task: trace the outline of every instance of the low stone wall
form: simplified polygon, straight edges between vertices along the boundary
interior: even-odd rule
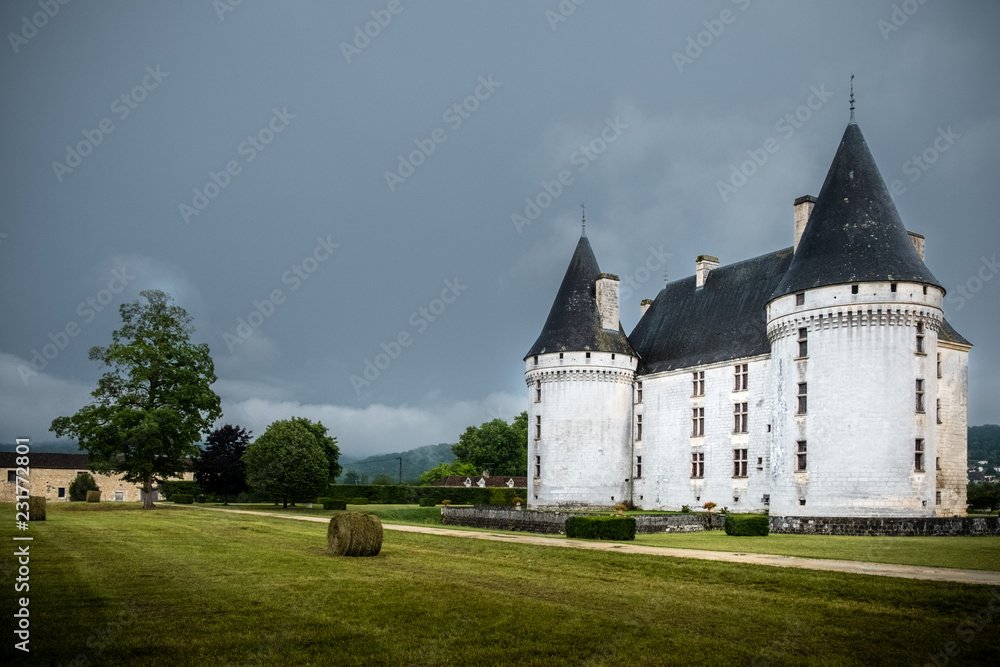
[[[866,536],[955,536],[1000,535],[1000,522],[997,517],[871,518],[839,517],[785,517],[771,516],[770,521],[771,533],[800,534]]]
[[[488,529],[520,531],[544,534],[563,534],[566,519],[572,516],[581,516],[589,513],[584,512],[520,510],[508,507],[486,506],[478,506],[471,508],[442,507],[442,524],[449,525],[484,528]],[[670,515],[635,515],[637,533],[699,532],[705,529],[707,515],[700,513]],[[722,529],[724,525],[724,518],[716,514],[711,517],[713,529]]]

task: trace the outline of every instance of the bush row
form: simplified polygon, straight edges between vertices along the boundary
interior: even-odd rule
[[[739,514],[727,513],[725,520],[725,531],[727,535],[742,536],[765,536],[769,534],[769,516],[761,514]]]
[[[193,504],[194,500],[194,496],[190,494],[175,493],[171,496],[171,500],[176,504]]]
[[[375,504],[419,504],[422,499],[429,499],[440,505],[442,500],[448,499],[454,505],[512,505],[515,497],[527,498],[527,489],[523,488],[491,487],[492,488],[464,487],[352,485],[335,484],[329,486],[327,494],[331,499],[344,500],[351,504],[353,499],[362,497]]]
[[[599,539],[606,540],[634,540],[636,532],[636,519],[631,516],[575,516],[567,519],[565,523],[565,533],[568,538]]]

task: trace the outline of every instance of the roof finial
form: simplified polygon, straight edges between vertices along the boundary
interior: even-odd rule
[[[853,91],[853,82],[854,76],[852,72],[851,76],[850,101],[850,110],[851,112],[850,121],[853,122],[855,121],[855,117],[854,113],[855,107],[855,99]]]
[[[586,238],[586,228],[585,209],[585,205],[581,203],[582,215],[582,236]]]

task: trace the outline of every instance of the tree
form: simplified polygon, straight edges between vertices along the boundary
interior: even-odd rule
[[[1000,484],[992,483],[974,483],[967,486],[967,503],[974,508],[987,508],[990,512],[995,511],[1000,501]]]
[[[88,491],[93,490],[100,491],[99,487],[91,474],[87,472],[76,475],[76,477],[69,486],[69,497],[70,501],[85,501]]]
[[[342,484],[356,485],[361,483],[359,473],[355,470],[351,470],[347,471],[345,475]]]
[[[186,470],[186,459],[199,453],[197,443],[221,415],[220,399],[209,386],[217,380],[208,345],[190,343],[192,318],[165,293],[159,290],[146,290],[139,293],[148,303],[137,301],[121,305],[119,310],[124,325],[113,333],[111,346],[90,348],[89,358],[101,362],[112,369],[103,374],[92,394],[96,401],[82,408],[73,416],[55,418],[50,428],[57,435],[77,438],[80,449],[89,452],[91,470],[108,474],[120,474],[126,482],[143,484],[145,510],[153,508],[152,489],[155,482],[180,475]]]
[[[195,481],[205,492],[223,496],[224,504],[228,504],[228,498],[248,490],[246,479],[246,467],[242,457],[251,439],[251,432],[238,426],[227,424],[213,431],[206,440],[206,447],[194,462]]]
[[[287,507],[289,501],[309,501],[318,496],[329,484],[329,465],[322,445],[317,440],[313,431],[298,420],[294,419],[274,421],[260,437],[248,446],[243,458],[246,465],[247,481],[251,487],[260,494],[270,499],[283,502],[283,507]]]
[[[431,485],[449,476],[466,476],[471,477],[479,475],[479,471],[474,464],[461,462],[456,460],[448,464],[443,463],[432,469],[423,473],[420,477],[420,484]]]
[[[327,459],[329,470],[329,483],[334,483],[336,478],[342,473],[342,467],[339,463],[340,451],[336,439],[327,435],[327,428],[320,422],[313,422],[305,418],[299,417],[293,417],[292,421],[297,422],[309,429],[323,449]]]
[[[395,480],[388,475],[383,473],[376,476],[372,481],[372,485],[390,485],[394,484],[396,480]]]
[[[483,424],[479,427],[469,426],[460,438],[459,442],[452,447],[458,462],[473,464],[478,470],[488,470],[491,475],[508,476],[525,476],[527,472],[527,412],[521,412],[511,425],[499,418]]]

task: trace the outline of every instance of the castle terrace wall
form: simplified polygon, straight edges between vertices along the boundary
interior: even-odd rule
[[[771,516],[770,521],[770,532],[781,534],[866,536],[959,536],[1000,535],[1000,517],[926,517],[922,518],[822,517],[790,517]],[[517,510],[509,507],[478,506],[469,508],[442,507],[442,523],[446,525],[528,532],[542,534],[563,534],[566,518],[594,513],[572,511]],[[637,534],[663,533],[698,532],[705,530],[706,515],[702,513],[660,515],[633,515],[637,523]],[[724,530],[724,515],[714,514],[711,518],[713,529]]]
[[[582,512],[531,510],[518,510],[508,507],[478,506],[470,508],[442,508],[442,524],[447,525],[528,532],[544,534],[563,534],[566,519],[573,516],[582,516],[594,513]],[[635,515],[637,533],[659,533],[696,532],[704,530],[707,517],[704,513],[660,515]],[[724,526],[724,518],[716,514],[711,517],[713,528],[721,530]]]

